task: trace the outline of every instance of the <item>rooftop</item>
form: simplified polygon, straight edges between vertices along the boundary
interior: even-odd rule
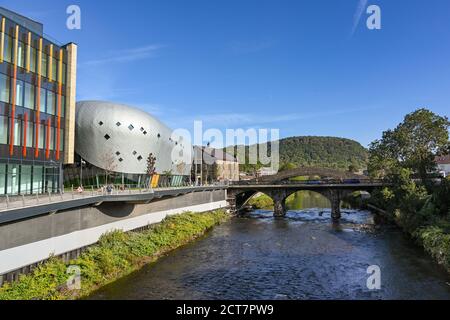
[[[5,17],[13,21],[19,25],[35,33],[40,36],[43,36],[43,24],[37,22],[19,14],[2,7],[0,7],[0,15]]]
[[[437,156],[435,159],[436,163],[439,164],[450,164],[450,153],[449,155]]]

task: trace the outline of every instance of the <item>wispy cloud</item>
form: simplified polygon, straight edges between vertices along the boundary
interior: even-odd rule
[[[157,51],[165,47],[164,45],[154,44],[141,47],[124,50],[116,50],[105,56],[100,58],[79,63],[79,66],[94,66],[106,64],[111,63],[120,63],[133,62],[139,60],[147,59],[155,56]]]
[[[375,107],[366,107],[364,108],[358,108],[340,109],[329,111],[305,113],[293,113],[279,114],[265,113],[261,112],[256,114],[252,113],[228,113],[210,114],[179,118],[175,119],[171,119],[171,123],[175,123],[180,127],[191,127],[194,121],[202,121],[206,127],[228,127],[232,128],[253,126],[254,127],[271,124],[278,124],[281,122],[286,122],[329,117],[358,112],[362,112],[379,108]]]
[[[352,37],[355,32],[358,26],[361,19],[363,13],[368,4],[368,0],[359,0],[358,5],[354,14],[353,21],[353,25],[351,35]]]

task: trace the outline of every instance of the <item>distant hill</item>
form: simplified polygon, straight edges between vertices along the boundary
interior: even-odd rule
[[[331,168],[348,170],[351,165],[356,169],[361,169],[366,168],[366,163],[368,155],[368,151],[359,143],[353,140],[343,138],[333,137],[300,136],[287,138],[280,140],[280,166],[285,167],[290,167],[309,166]],[[253,166],[243,165],[241,169],[244,171],[250,171]]]
[[[300,166],[314,166],[332,168],[348,169],[350,165],[356,166],[360,169],[366,167],[366,163],[368,156],[368,151],[359,143],[353,140],[343,138],[331,137],[324,137],[307,136],[303,137],[293,137],[280,140],[280,163],[284,164],[291,163]]]

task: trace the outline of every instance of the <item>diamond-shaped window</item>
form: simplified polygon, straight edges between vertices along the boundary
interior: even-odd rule
[[[134,128],[134,127],[131,123],[128,127],[128,128],[131,132]]]
[[[109,140],[111,137],[107,134],[105,134],[104,138],[107,140]]]

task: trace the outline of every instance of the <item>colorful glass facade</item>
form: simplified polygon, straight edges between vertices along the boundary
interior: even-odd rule
[[[74,44],[60,46],[43,37],[42,25],[0,7],[0,195],[10,195],[58,192],[62,184],[62,166],[65,162],[66,126],[66,114],[72,103],[67,103],[75,97],[67,97],[68,70],[72,68],[73,63],[67,49]]]

